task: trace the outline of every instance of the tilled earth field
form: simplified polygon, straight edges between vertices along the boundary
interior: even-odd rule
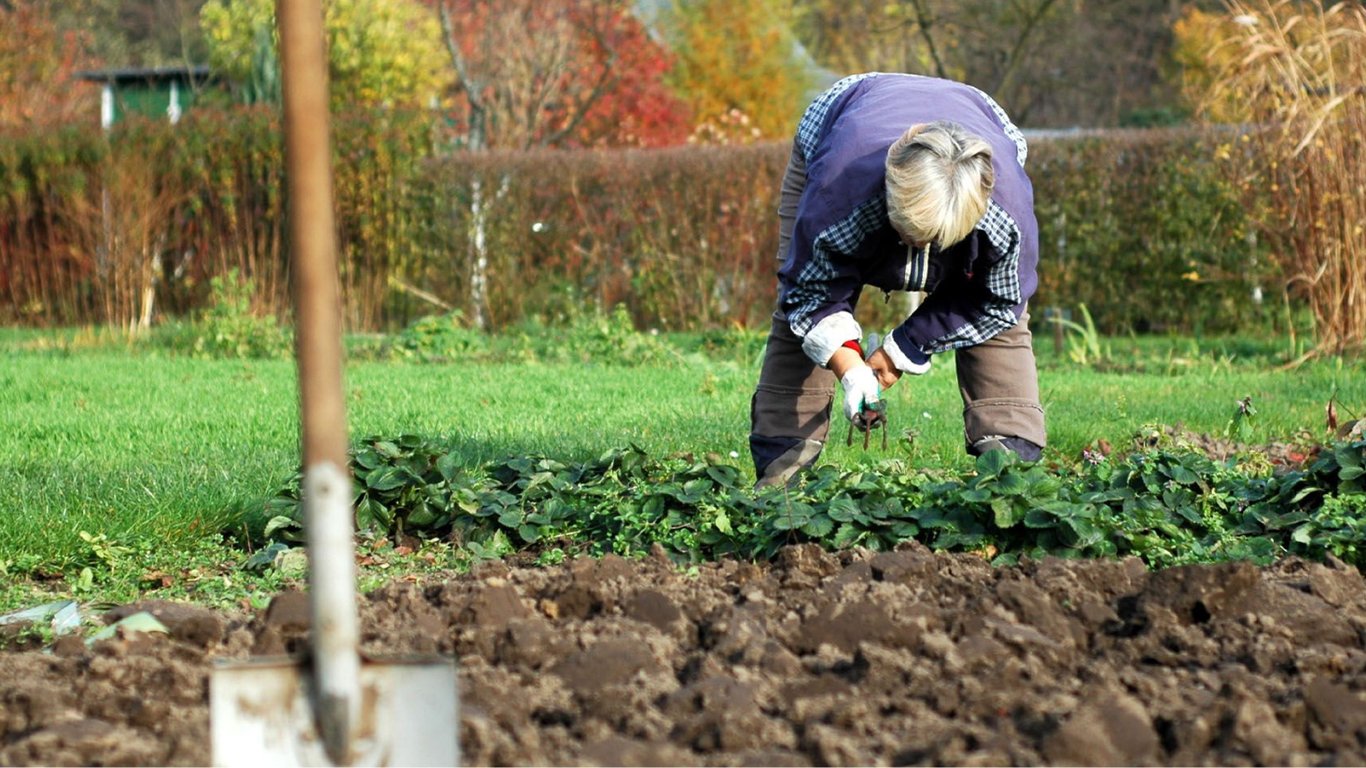
[[[790,546],[769,566],[726,561],[683,572],[664,558],[581,560],[548,569],[486,564],[469,575],[428,584],[396,582],[363,599],[365,650],[378,656],[438,652],[459,659],[462,760],[473,765],[1003,765],[1007,764],[1280,765],[1366,764],[1366,585],[1355,567],[1290,560],[1262,569],[1245,563],[1149,571],[1138,561],[1048,561],[998,569],[971,555],[945,555],[911,544],[897,551],[829,553],[813,546]],[[231,615],[166,603],[120,606],[109,619],[148,609],[171,629],[170,636],[141,634],[88,644],[64,637],[50,651],[0,652],[0,764],[207,764],[210,760],[208,685],[213,660],[295,651],[306,641],[307,599],[287,592],[258,615]]]

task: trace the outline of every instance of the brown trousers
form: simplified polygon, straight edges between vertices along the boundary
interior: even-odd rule
[[[751,444],[759,482],[785,482],[800,468],[814,463],[827,439],[835,387],[835,375],[809,360],[782,314],[775,312],[751,412]],[[977,441],[992,437],[1022,438],[1042,448],[1046,440],[1044,414],[1040,403],[1037,372],[1027,313],[1016,326],[981,344],[955,351],[956,374],[963,403],[965,446],[970,450]],[[805,165],[795,149],[782,183],[779,211],[780,234],[779,259],[785,257],[795,221],[797,205],[806,181]],[[914,386],[914,376],[903,376],[900,386]]]

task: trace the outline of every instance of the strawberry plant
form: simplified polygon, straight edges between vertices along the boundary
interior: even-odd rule
[[[406,435],[363,439],[352,452],[357,528],[375,535],[447,536],[480,556],[516,548],[641,555],[657,544],[683,563],[729,555],[766,559],[788,542],[813,541],[834,548],[888,549],[913,538],[939,550],[991,552],[995,563],[1012,563],[1023,557],[1140,557],[1155,567],[1227,560],[1267,561],[1290,552],[1316,558],[1328,553],[1356,563],[1366,526],[1366,495],[1362,479],[1366,440],[1324,448],[1306,467],[1276,476],[1248,476],[1234,461],[1218,462],[1190,450],[1155,449],[1066,469],[1019,461],[1012,453],[992,452],[978,458],[972,471],[960,473],[915,469],[896,459],[853,472],[827,465],[814,468],[796,487],[753,490],[740,470],[717,455],[652,457],[637,447],[610,450],[595,460],[576,463],[525,455],[476,466],[466,466],[450,447],[430,438]],[[270,503],[266,535],[278,540],[299,541],[302,525],[298,475]]]

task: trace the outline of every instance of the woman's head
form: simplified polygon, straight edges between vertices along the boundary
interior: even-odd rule
[[[994,181],[990,144],[954,123],[938,121],[912,126],[889,148],[886,161],[886,189],[888,213],[893,226],[909,244],[920,246],[932,243],[945,247],[964,239],[974,228],[985,212]]]

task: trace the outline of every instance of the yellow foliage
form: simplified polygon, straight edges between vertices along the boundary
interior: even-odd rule
[[[788,22],[792,13],[791,0],[753,0],[747,3],[730,0],[674,0],[665,13],[664,28],[676,58],[669,80],[681,97],[687,100],[698,125],[694,140],[717,134],[725,135],[727,141],[746,141],[761,138],[785,138],[793,130],[805,104],[811,82],[803,65],[798,61],[796,43]],[[742,115],[744,126],[736,125]]]
[[[1172,55],[1181,72],[1181,91],[1184,98],[1202,112],[1204,118],[1214,122],[1229,123],[1243,122],[1248,118],[1246,104],[1239,99],[1210,98],[1221,73],[1234,64],[1239,53],[1235,43],[1241,25],[1227,14],[1212,13],[1188,6],[1173,26],[1174,41]]]
[[[324,9],[333,105],[357,104],[397,106],[428,106],[441,96],[453,78],[436,13],[417,0],[324,0]],[[200,13],[200,23],[210,48],[210,65],[232,78],[244,80],[251,75],[257,50],[258,30],[269,29],[272,41],[279,42],[274,30],[275,0],[208,0]]]

